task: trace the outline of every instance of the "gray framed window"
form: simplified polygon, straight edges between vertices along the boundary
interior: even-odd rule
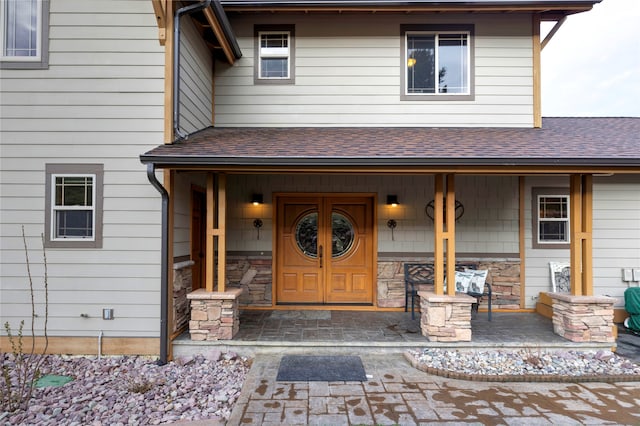
[[[254,60],[255,65],[254,78],[254,84],[295,84],[295,27],[292,25],[273,25],[263,26],[259,25],[255,27]]]
[[[401,25],[401,46],[402,50],[401,75],[401,100],[417,100],[421,101],[430,100],[474,100],[474,25]]]
[[[80,248],[102,248],[103,182],[103,164],[46,164],[46,191],[45,246],[49,247]]]
[[[537,187],[532,189],[532,212],[533,248],[544,249],[566,249],[570,248],[570,201],[569,190],[566,188],[541,188]]]
[[[49,0],[3,0],[0,4],[0,69],[43,69],[48,67],[49,54],[48,50],[49,30]]]

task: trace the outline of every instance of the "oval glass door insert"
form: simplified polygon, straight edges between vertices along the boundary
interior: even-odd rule
[[[352,246],[354,241],[354,229],[352,224],[347,217],[339,213],[332,212],[332,257],[339,257],[347,253]]]
[[[298,248],[307,256],[313,258],[317,258],[318,249],[317,248],[318,226],[318,212],[306,214],[299,222],[296,227],[295,237]]]

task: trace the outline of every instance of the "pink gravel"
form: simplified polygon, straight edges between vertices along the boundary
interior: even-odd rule
[[[154,358],[134,356],[102,357],[90,357],[45,355],[41,375],[58,375],[73,376],[73,381],[62,386],[36,388],[27,410],[20,410],[12,412],[0,411],[0,425],[128,425],[163,424],[184,421],[206,420],[224,422],[229,418],[250,366],[250,361],[230,352],[212,351],[204,355],[178,359],[160,367]],[[1,354],[3,365],[10,366],[13,362],[13,354]],[[7,387],[2,380],[0,391],[5,392]]]

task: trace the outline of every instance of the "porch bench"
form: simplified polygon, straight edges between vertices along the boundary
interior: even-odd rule
[[[409,296],[411,299],[411,312],[412,320],[414,319],[415,305],[415,301],[418,291],[423,290],[426,286],[428,290],[433,290],[434,284],[434,268],[433,263],[404,263],[404,270],[405,294],[405,312],[408,311]],[[488,299],[488,320],[492,321],[492,290],[491,285],[487,279],[484,280],[484,287],[482,292],[475,292],[469,289],[465,293],[477,299],[472,306],[472,314],[477,315],[481,298],[487,295]],[[456,263],[456,272],[473,271],[477,271],[478,263]]]

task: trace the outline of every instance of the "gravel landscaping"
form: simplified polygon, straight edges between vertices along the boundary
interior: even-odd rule
[[[222,424],[229,419],[233,406],[239,397],[251,361],[235,354],[212,351],[203,355],[182,359],[160,366],[151,357],[95,357],[45,356],[42,375],[71,376],[74,380],[61,386],[37,387],[28,409],[11,412],[0,412],[0,425],[131,425],[162,424],[193,420],[218,421]],[[640,380],[640,365],[608,351],[597,352],[517,350],[463,351],[429,348],[420,350],[407,351],[405,355],[415,367],[428,372],[455,378],[482,380],[493,378],[535,377],[556,378],[560,381],[575,380],[581,377],[592,377]],[[5,365],[11,365],[12,354],[1,354]]]
[[[406,351],[406,357],[415,367],[426,372],[461,379],[494,381],[561,381],[600,380],[605,381],[640,380],[640,365],[626,358],[617,355],[610,351],[581,352],[572,350],[566,351],[516,350],[466,351],[449,350],[434,348],[428,348],[421,350]]]
[[[152,357],[94,357],[46,356],[42,369],[42,375],[72,376],[73,381],[64,385],[36,388],[27,411],[20,410],[10,413],[0,411],[0,425],[137,425],[170,423],[182,420],[218,420],[222,423],[229,418],[233,405],[239,396],[242,385],[250,366],[250,361],[235,354],[212,351],[203,356],[178,360],[159,367]],[[1,354],[6,364],[11,362],[12,354]]]

